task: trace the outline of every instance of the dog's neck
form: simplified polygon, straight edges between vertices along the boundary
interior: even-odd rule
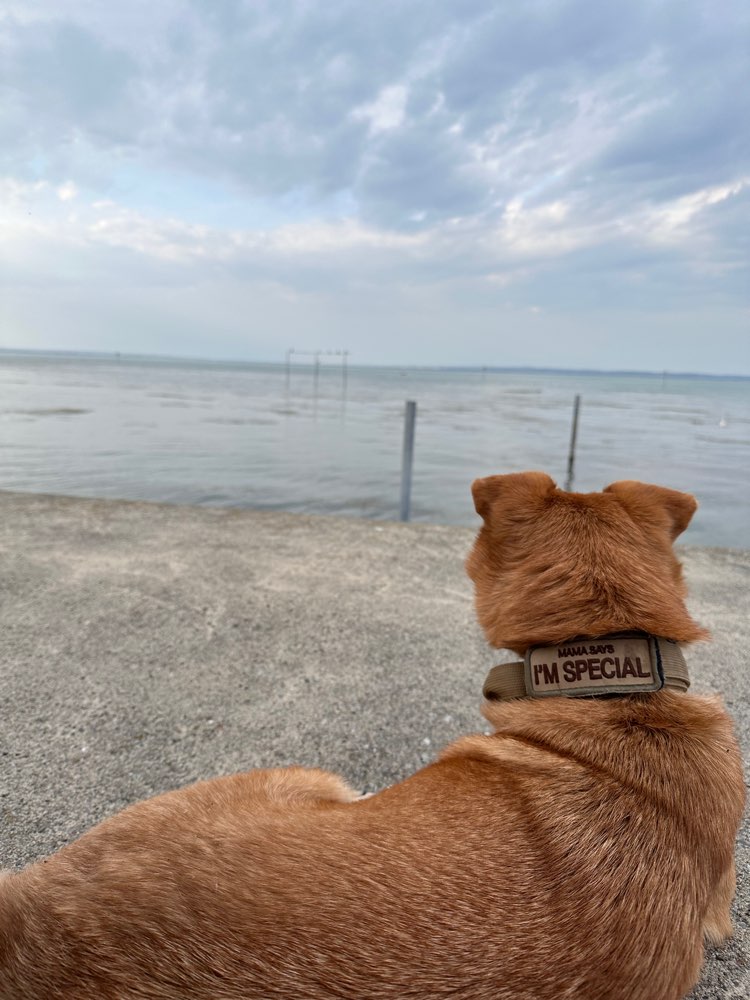
[[[657,692],[663,688],[686,692],[690,683],[686,664],[679,645],[666,637],[635,631],[609,633],[595,637],[576,637],[561,643],[528,646],[525,651],[523,660],[501,663],[491,670],[485,682],[483,692],[488,700],[512,700],[520,698],[625,696]]]

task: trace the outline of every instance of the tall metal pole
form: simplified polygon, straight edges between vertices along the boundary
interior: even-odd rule
[[[579,415],[580,403],[581,398],[579,394],[575,395],[574,405],[567,468],[567,474],[565,486],[565,491],[570,491],[573,482],[574,474],[574,467]]]
[[[400,521],[409,521],[410,515],[411,488],[416,414],[416,401],[406,401],[405,410],[401,483],[400,512]]]

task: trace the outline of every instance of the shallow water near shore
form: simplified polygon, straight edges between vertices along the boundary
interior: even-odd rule
[[[613,374],[391,369],[350,369],[345,380],[338,364],[293,367],[149,358],[0,353],[0,489],[270,509],[384,519],[397,519],[405,399],[415,399],[418,407],[412,499],[412,520],[476,525],[469,489],[473,477],[532,468],[547,470],[562,486],[565,479],[573,398],[582,394],[574,489],[595,490],[617,479],[641,479],[696,493],[702,507],[684,538],[685,543],[750,548],[750,380]]]

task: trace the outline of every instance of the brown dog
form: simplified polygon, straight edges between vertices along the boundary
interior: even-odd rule
[[[488,702],[484,712],[496,731],[459,740],[434,763],[396,786],[362,801],[334,774],[298,768],[256,771],[197,784],[127,808],[44,862],[0,878],[0,997],[4,1000],[290,1000],[294,998],[530,1000],[679,1000],[699,977],[704,937],[718,942],[731,933],[729,910],[734,885],[733,844],[745,799],[740,760],[729,719],[717,699],[681,694],[685,678],[668,665],[677,645],[705,635],[685,611],[680,567],[670,547],[696,508],[692,496],[626,481],[594,494],[564,494],[541,472],[482,479],[473,485],[476,506],[484,522],[466,566],[474,582],[479,619],[491,644],[529,654],[527,663],[499,667],[501,687],[511,675],[534,696]],[[616,638],[622,630],[638,630],[661,639]],[[644,692],[666,680],[678,688]]]

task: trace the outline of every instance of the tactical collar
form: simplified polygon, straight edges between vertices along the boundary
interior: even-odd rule
[[[492,700],[562,696],[573,697],[620,696],[658,691],[664,688],[685,692],[690,684],[687,668],[681,648],[674,640],[637,631],[624,631],[593,638],[575,638],[555,645],[533,646],[528,649],[523,660],[499,664],[490,670],[483,688],[485,698]]]

